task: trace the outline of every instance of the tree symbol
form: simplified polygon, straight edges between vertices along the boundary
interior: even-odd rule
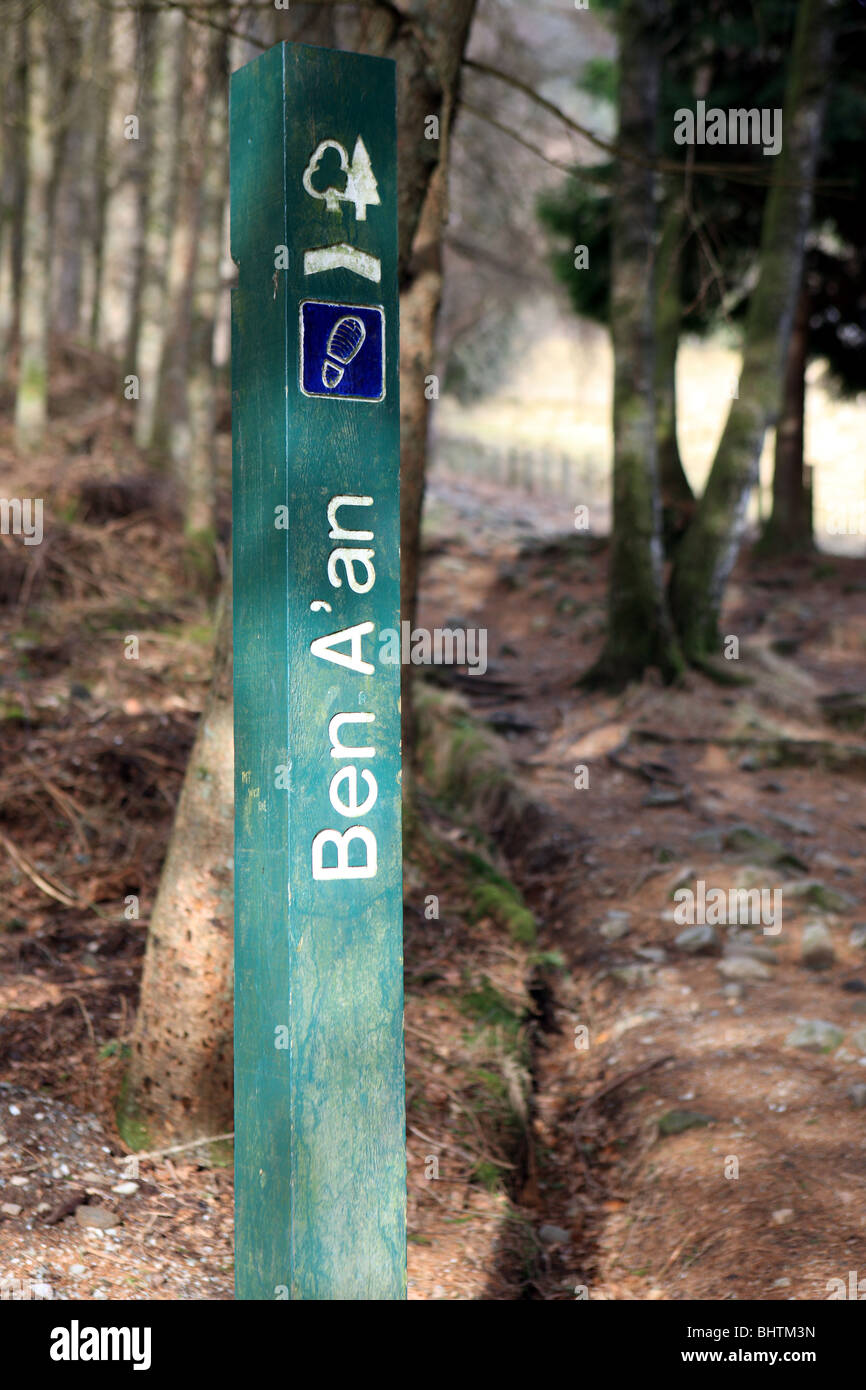
[[[350,173],[347,152],[343,146],[332,140],[323,140],[317,147],[303,175],[303,187],[313,198],[324,199],[329,212],[338,212],[338,200],[346,198],[350,180]],[[339,162],[339,172],[346,176],[342,188],[332,182],[340,174],[335,170],[331,171],[335,162],[330,154],[325,161],[325,169],[320,168],[327,151],[334,151]],[[325,173],[329,181],[322,191],[313,184],[313,177],[319,173]]]
[[[328,212],[337,212],[340,201],[354,202],[357,221],[366,220],[366,209],[368,205],[376,206],[380,204],[377,184],[368,153],[362,138],[357,136],[350,165],[346,149],[334,140],[323,140],[317,147],[304,173],[302,182],[305,190],[310,196],[324,201]],[[339,188],[332,180],[339,176],[336,170],[326,176],[331,180],[322,190],[313,183],[314,175],[326,173],[323,158],[327,151],[334,151],[339,159],[339,172],[345,175],[345,185]],[[330,155],[326,163],[329,169],[333,164],[333,159]]]
[[[344,198],[354,201],[357,221],[366,220],[366,205],[379,206],[380,202],[377,184],[368,153],[362,138],[358,135],[355,145]]]

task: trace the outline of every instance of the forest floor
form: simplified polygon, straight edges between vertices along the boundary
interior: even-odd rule
[[[426,569],[419,623],[488,627],[488,674],[459,682],[472,708],[507,737],[514,766],[577,848],[547,876],[517,876],[539,921],[539,948],[560,955],[565,967],[547,970],[549,1026],[537,1031],[533,1057],[535,1174],[515,1196],[539,1238],[527,1296],[548,1299],[822,1299],[866,1273],[866,903],[863,898],[866,816],[863,668],[866,649],[866,561],[824,557],[772,565],[746,553],[728,593],[722,631],[740,637],[736,672],[749,683],[726,687],[694,675],[673,691],[648,680],[618,697],[589,695],[575,685],[600,649],[604,623],[604,551],[585,534],[563,534],[570,518],[561,505],[503,493],[489,484],[442,478],[431,489],[427,526],[438,539]],[[673,891],[701,881],[710,889],[781,889],[781,914],[773,923],[723,925],[678,948]]]
[[[866,757],[863,704],[866,561],[824,557],[772,566],[745,555],[730,590],[723,629],[740,637],[736,687],[692,675],[673,691],[649,680],[619,696],[588,695],[575,684],[599,650],[604,624],[605,545],[574,530],[563,504],[437,475],[429,488],[420,625],[486,628],[489,668],[483,677],[442,667],[429,670],[418,818],[407,828],[406,915],[410,1298],[420,1299],[820,1299],[852,1270],[866,1272],[866,904],[863,899]],[[65,1298],[230,1298],[232,1294],[232,1172],[204,1148],[131,1159],[114,1124],[147,924],[187,754],[208,682],[211,635],[207,604],[182,574],[179,528],[161,487],[121,482],[135,471],[110,412],[83,421],[71,409],[44,458],[23,480],[0,432],[5,494],[50,497],[45,544],[27,551],[11,537],[0,549],[0,1286]],[[714,887],[783,890],[781,930],[728,925],[678,947],[673,891]],[[140,635],[140,660],[124,659],[128,635]],[[803,1020],[821,1023],[797,1045],[792,1035]]]

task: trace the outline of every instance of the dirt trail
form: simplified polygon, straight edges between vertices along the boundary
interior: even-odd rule
[[[493,485],[439,478],[432,484],[428,512],[431,540],[419,623],[457,622],[489,628],[489,677],[459,682],[476,713],[509,738],[516,767],[575,837],[581,852],[564,870],[522,884],[542,924],[540,947],[561,952],[566,969],[546,971],[557,1031],[541,1034],[534,1057],[536,1174],[520,1198],[539,1230],[541,1251],[528,1296],[545,1298],[822,1299],[866,1275],[866,1085],[866,970],[863,883],[866,795],[862,705],[825,697],[863,687],[865,561],[835,559],[770,569],[746,558],[731,589],[723,630],[740,638],[738,670],[751,683],[726,688],[694,676],[673,692],[648,681],[620,697],[592,697],[574,687],[602,641],[605,556],[552,504],[494,491]],[[699,890],[754,888],[781,892],[781,922],[717,925],[705,950],[693,955],[675,945],[674,889]],[[806,1047],[787,1044],[800,1019],[837,1028]],[[813,922],[811,968],[802,959],[804,927]]]

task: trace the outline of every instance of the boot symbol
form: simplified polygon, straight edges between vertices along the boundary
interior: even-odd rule
[[[342,317],[335,323],[329,336],[325,351],[326,355],[321,371],[321,375],[324,386],[329,390],[335,389],[342,379],[346,367],[357,355],[366,337],[366,329],[362,321],[355,316],[347,315]]]

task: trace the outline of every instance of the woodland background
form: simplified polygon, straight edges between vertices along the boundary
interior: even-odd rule
[[[291,5],[220,0],[5,0],[0,68],[0,493],[44,500],[44,540],[30,547],[6,524],[0,537],[0,1099],[0,1268],[86,1298],[231,1296],[232,830],[228,173],[227,75],[281,38],[387,55],[397,60],[400,179],[402,568],[405,619],[488,628],[492,660],[484,678],[449,668],[404,671],[407,1047],[411,1297],[527,1298],[815,1297],[857,1262],[866,1216],[862,1163],[863,826],[866,539],[866,260],[863,249],[866,11],[854,0],[593,3],[438,0]],[[678,942],[671,893],[700,878],[725,886],[786,888],[786,926],[777,943],[731,928]],[[757,146],[676,146],[673,113],[702,99],[717,107],[784,108],[782,153],[767,159]],[[743,1159],[738,1183],[721,1171],[728,1154]]]

